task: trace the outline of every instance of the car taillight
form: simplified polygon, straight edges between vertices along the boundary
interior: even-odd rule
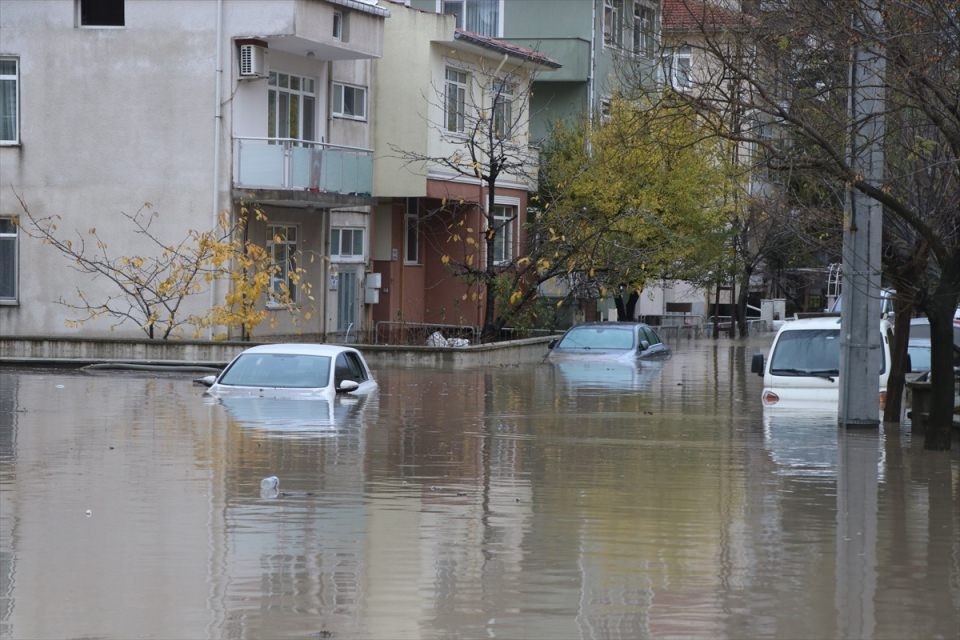
[[[762,401],[764,405],[769,406],[773,405],[779,402],[780,398],[775,392],[769,391],[765,391],[762,397]]]
[[[879,401],[880,409],[882,412],[885,408],[885,405],[887,397],[887,393],[884,389],[884,391],[880,391],[879,396]]]

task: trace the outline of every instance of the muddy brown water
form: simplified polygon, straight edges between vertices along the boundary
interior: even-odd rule
[[[0,638],[835,638],[957,638],[960,627],[960,455],[923,451],[907,428],[842,432],[821,416],[764,416],[759,404],[760,378],[749,373],[749,356],[770,342],[760,337],[747,343],[701,340],[676,345],[672,359],[633,367],[529,364],[468,370],[378,369],[379,393],[354,403],[210,402],[189,375],[0,369]],[[275,474],[281,495],[261,498],[260,480]]]

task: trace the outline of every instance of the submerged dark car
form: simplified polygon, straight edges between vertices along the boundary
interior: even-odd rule
[[[645,323],[635,322],[597,322],[583,324],[572,327],[559,339],[550,343],[548,356],[549,360],[564,359],[569,357],[629,360],[640,358],[662,357],[670,355],[670,349],[661,339],[654,329]]]

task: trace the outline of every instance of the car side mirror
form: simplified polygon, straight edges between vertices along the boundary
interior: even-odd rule
[[[558,339],[552,339],[548,344],[548,349],[553,349],[558,343]]]
[[[763,376],[764,372],[764,355],[761,353],[757,353],[752,356],[751,367],[751,372]]]
[[[195,379],[194,383],[202,385],[207,387],[211,387],[215,382],[218,376],[214,375],[208,375],[200,378]]]
[[[650,344],[649,341],[645,340],[641,340],[640,344],[641,350],[646,350],[650,348]]]
[[[340,392],[345,393],[355,391],[360,386],[356,381],[350,380],[342,380],[337,390]]]

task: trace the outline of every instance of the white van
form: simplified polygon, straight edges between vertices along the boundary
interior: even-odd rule
[[[841,326],[839,316],[802,319],[786,322],[779,330],[771,346],[768,359],[759,353],[753,356],[751,371],[763,376],[764,386],[761,398],[764,406],[800,410],[837,410],[839,402],[839,382]],[[882,319],[878,325],[882,358],[878,388],[880,409],[884,406],[890,363],[890,348],[892,336],[892,325],[887,321]]]

